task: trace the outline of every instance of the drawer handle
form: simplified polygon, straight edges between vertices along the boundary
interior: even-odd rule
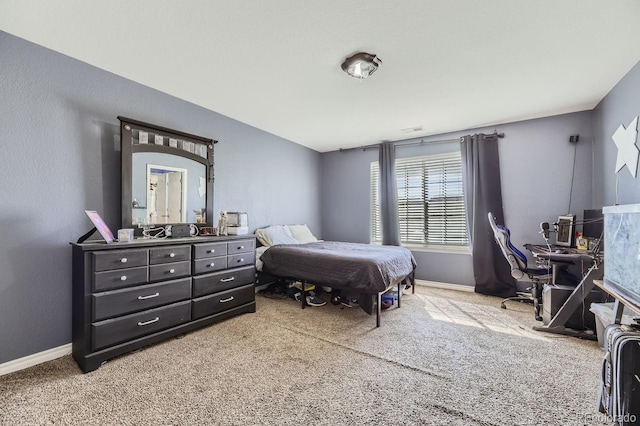
[[[222,299],[218,302],[223,303],[229,302],[235,299],[234,298],[233,296],[232,296],[226,299]]]
[[[175,252],[174,254],[173,252],[169,254],[169,257],[173,258],[174,256],[175,258]]]
[[[237,263],[241,263],[245,261],[243,260],[245,259],[241,258],[237,260]]]
[[[215,253],[215,249],[209,249],[211,250],[207,250],[207,253]]]
[[[159,317],[156,317],[155,319],[144,322],[138,322],[137,325],[140,326],[145,326],[156,322],[159,321]]]
[[[215,266],[215,262],[214,264],[213,262],[208,265],[210,267],[214,267]]]
[[[221,279],[220,282],[229,282],[234,280],[235,278],[236,277],[231,277],[229,278]]]
[[[175,268],[174,270],[173,268],[169,270],[170,275],[171,274],[175,273]]]
[[[127,258],[125,257],[126,258],[121,258],[121,263],[125,263],[127,262]]]
[[[124,275],[120,277],[121,282],[122,281],[126,281],[127,277],[128,276]]]
[[[244,246],[240,246],[239,245],[238,250],[244,249]]]
[[[151,295],[145,296],[138,296],[138,300],[142,300],[154,298],[159,296],[159,292],[155,292],[157,293]]]

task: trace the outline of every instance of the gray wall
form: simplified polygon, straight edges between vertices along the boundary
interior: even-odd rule
[[[15,359],[69,343],[71,339],[71,242],[92,227],[83,210],[90,209],[100,211],[113,232],[120,227],[120,182],[119,123],[116,117],[121,115],[216,139],[214,210],[248,211],[251,229],[272,224],[291,223],[307,223],[316,235],[322,236],[320,225],[320,153],[228,118],[4,33],[0,32],[0,162],[2,202],[0,210],[0,363]]]
[[[616,176],[615,169],[617,154],[617,148],[614,143],[612,137],[618,127],[622,124],[626,129],[632,120],[640,114],[640,61],[627,74],[596,107],[593,112],[595,141],[593,182],[594,208],[616,204]],[[640,202],[640,176],[634,179],[626,166],[618,173],[618,204],[630,204]]]
[[[558,215],[570,212],[581,216],[584,209],[591,208],[591,176],[593,145],[593,136],[590,111],[559,116],[500,125],[492,128],[482,128],[419,139],[426,141],[424,145],[398,148],[396,152],[398,158],[459,150],[458,142],[428,145],[429,141],[456,139],[465,134],[503,132],[506,136],[499,141],[499,147],[505,222],[512,231],[513,241],[519,247],[528,242],[543,242],[538,232],[540,221],[556,221]],[[364,242],[370,241],[370,163],[377,160],[378,150],[364,150],[338,151],[322,154],[322,227],[325,239]],[[418,266],[416,273],[418,279],[468,285],[474,285],[470,254],[437,253],[413,250]],[[569,135],[580,134],[579,144],[569,144]],[[574,154],[576,159],[575,174],[571,188]]]

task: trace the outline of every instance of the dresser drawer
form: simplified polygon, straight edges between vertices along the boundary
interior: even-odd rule
[[[97,272],[117,269],[130,268],[138,266],[146,266],[148,262],[148,253],[147,249],[129,249],[127,250],[121,250],[98,252],[93,252],[93,270]]]
[[[221,242],[219,243],[195,244],[193,247],[194,256],[193,254],[193,259],[199,259],[206,258],[210,257],[223,256],[227,254],[227,242]]]
[[[170,305],[112,319],[102,321],[92,324],[93,339],[92,344],[93,350],[96,350],[152,333],[190,321],[191,313],[191,301],[188,300]]]
[[[144,310],[191,298],[191,277],[182,279],[118,290],[110,291],[92,295],[93,309],[93,320],[97,321],[121,315]]]
[[[146,266],[141,267],[94,273],[93,291],[101,291],[110,290],[118,288],[128,287],[148,282],[148,267]]]
[[[194,275],[216,271],[228,268],[227,267],[227,256],[222,256],[220,257],[215,257],[204,259],[194,260],[193,265],[193,273]]]
[[[224,291],[192,300],[192,315],[194,320],[218,313],[253,301],[255,300],[255,292],[253,284],[249,284],[244,286]]]
[[[240,240],[229,242],[227,244],[227,253],[231,255],[231,254],[251,252],[255,252],[255,239],[250,239],[248,240]]]
[[[251,251],[253,252],[235,254],[227,256],[227,268],[234,268],[249,265],[255,265],[255,252]]]
[[[253,266],[229,270],[199,276],[193,278],[193,297],[198,297],[209,294],[248,284],[254,283],[255,277],[255,271]]]
[[[191,275],[191,261],[182,261],[184,262],[166,263],[149,266],[149,281],[159,281],[169,279],[173,279]]]
[[[173,263],[183,261],[191,260],[191,246],[187,245],[176,246],[157,248],[153,248],[149,250],[149,264],[153,265],[165,263]]]

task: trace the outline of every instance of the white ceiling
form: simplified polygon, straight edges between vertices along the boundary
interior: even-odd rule
[[[640,59],[640,1],[634,0],[349,0],[184,0],[60,0],[0,0],[0,29],[111,72],[217,112],[321,152],[393,140],[424,136],[576,111],[592,109]],[[362,82],[345,74],[339,66],[345,57],[360,50],[376,54],[384,63],[372,77]],[[401,129],[423,127],[418,133],[404,133]]]

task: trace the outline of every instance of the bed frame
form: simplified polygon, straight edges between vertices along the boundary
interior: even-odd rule
[[[385,290],[376,294],[375,308],[376,312],[376,328],[380,327],[381,319],[381,309],[382,295],[383,295],[397,285],[398,297],[397,301],[399,309],[401,305],[402,287],[408,284],[411,285],[412,290],[412,294],[415,294],[415,268],[411,273],[400,280],[397,284],[393,283]],[[303,280],[293,277],[288,277],[276,276],[268,273],[258,272],[258,276],[263,275],[283,280],[302,283],[301,288],[301,308],[304,309],[307,305],[306,299],[308,291],[306,288],[309,285],[321,286],[325,285],[320,282],[314,280],[313,282],[307,280]],[[341,288],[334,285],[326,285],[327,286],[340,290]],[[268,284],[271,282],[265,282],[261,284]],[[257,282],[261,282],[259,278]],[[348,287],[343,289],[348,290]]]

